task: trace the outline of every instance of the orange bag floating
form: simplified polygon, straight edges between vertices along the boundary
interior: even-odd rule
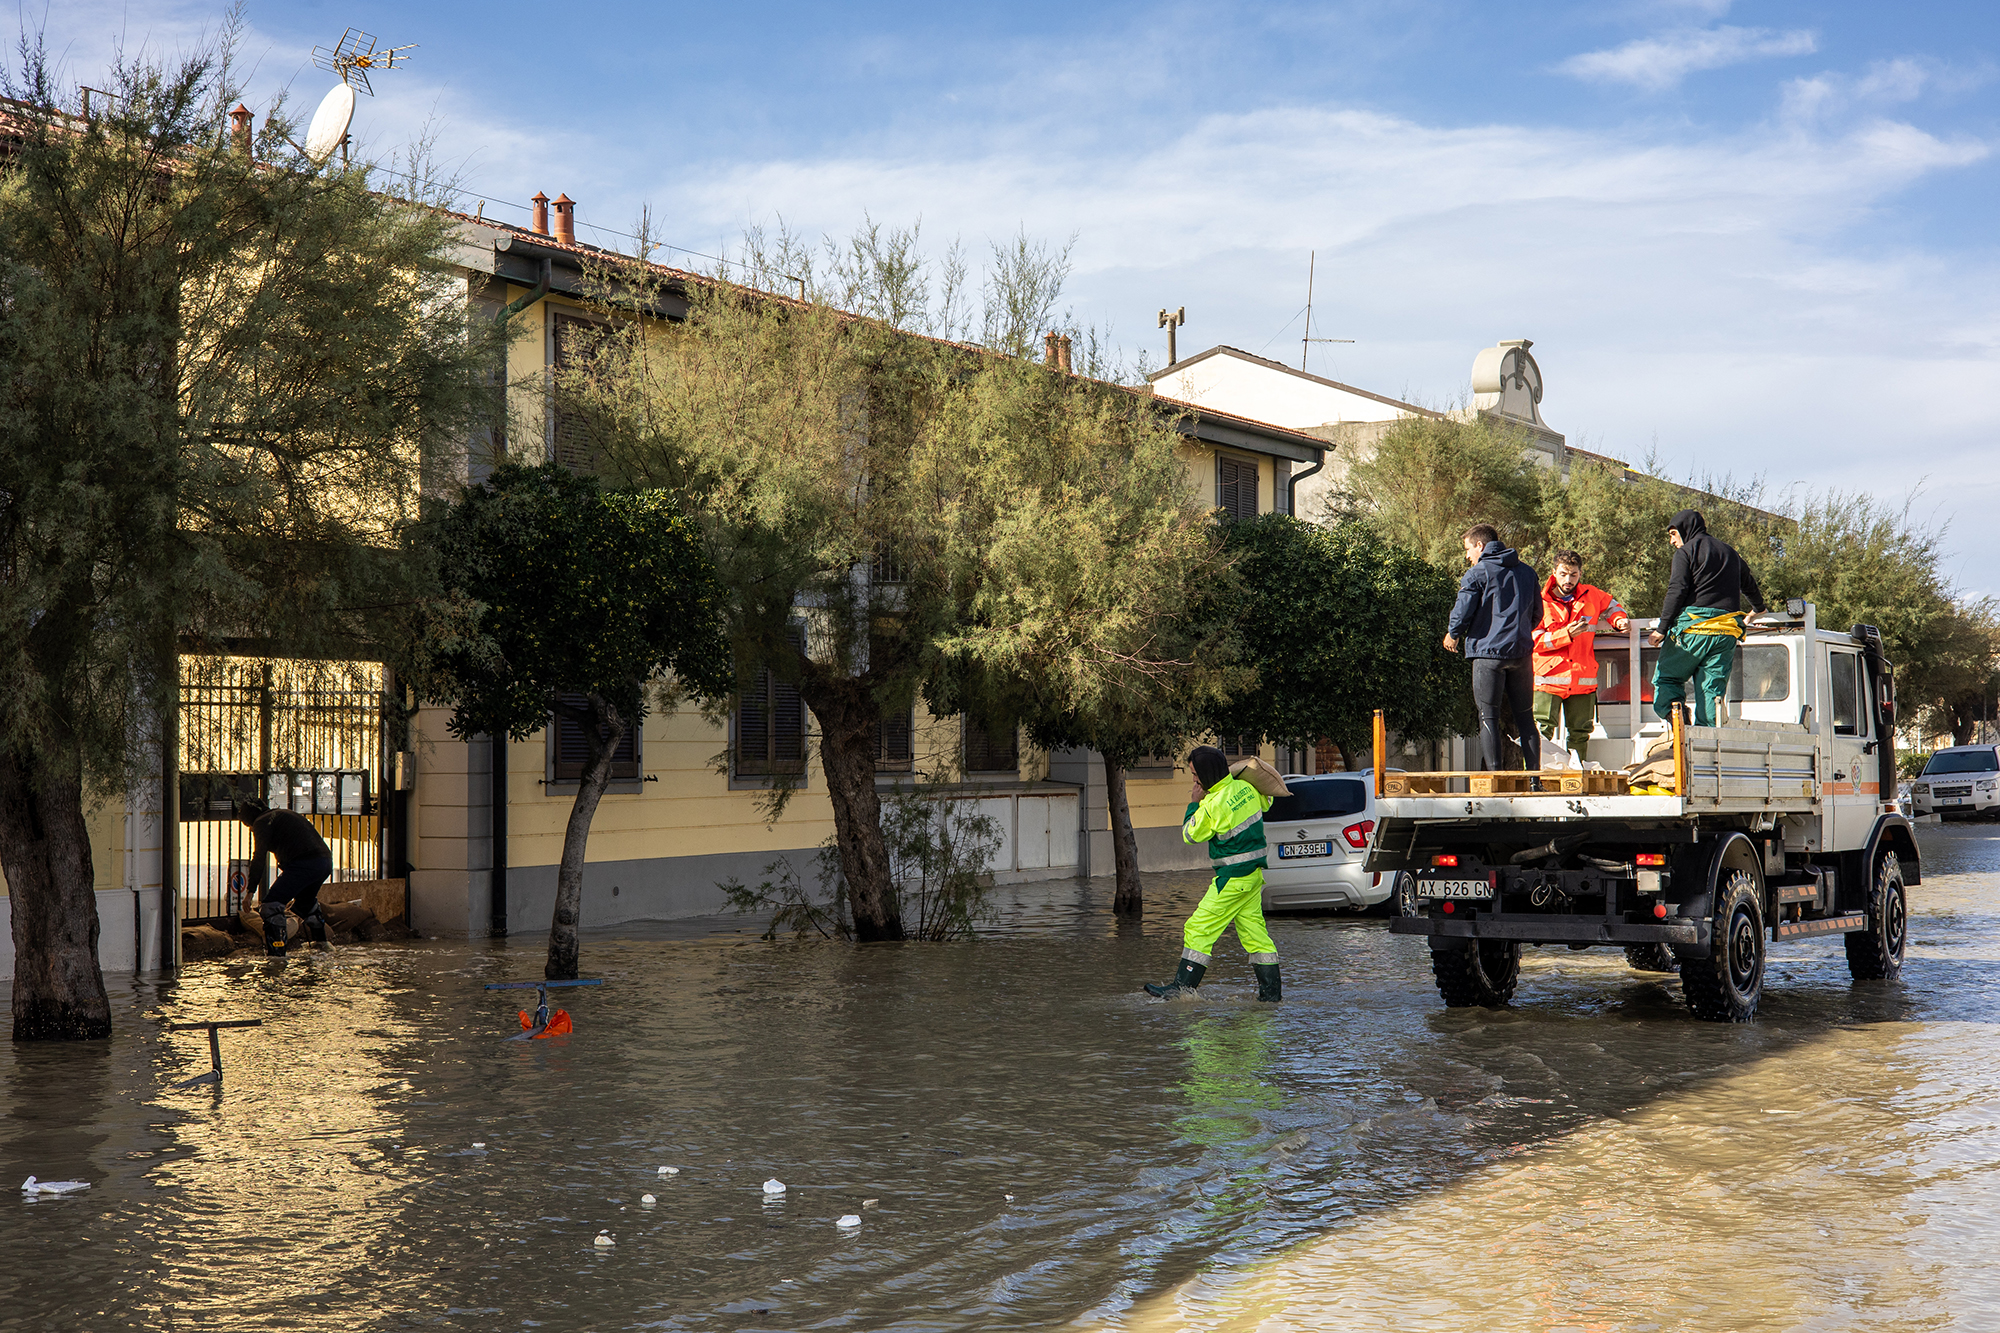
[[[558,1009],[551,1016],[547,1025],[543,1030],[534,1034],[534,1039],[540,1039],[552,1036],[570,1034],[573,1030],[571,1018],[566,1010]],[[528,1011],[519,1011],[521,1025],[524,1030],[531,1030],[534,1026],[533,1016]]]

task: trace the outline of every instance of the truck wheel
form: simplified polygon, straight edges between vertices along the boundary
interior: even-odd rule
[[[1755,1014],[1761,995],[1765,956],[1765,930],[1758,886],[1751,872],[1739,869],[1732,873],[1719,891],[1711,935],[1711,951],[1707,957],[1682,959],[1681,972],[1684,997],[1691,1012],[1700,1019],[1724,1022],[1748,1022]]]
[[[1885,852],[1878,864],[1867,904],[1867,929],[1844,935],[1851,976],[1857,980],[1894,979],[1900,974],[1907,942],[1907,906],[1899,859],[1895,852]]]
[[[1415,917],[1424,915],[1423,900],[1417,896],[1418,883],[1414,875],[1407,873],[1397,873],[1392,898],[1394,917]]]
[[[1624,951],[1629,965],[1634,970],[1665,973],[1679,972],[1679,962],[1670,945],[1655,943],[1626,946]]]
[[[1515,993],[1519,974],[1520,944],[1516,941],[1464,941],[1451,941],[1448,947],[1432,951],[1432,965],[1439,992],[1448,1007],[1502,1007]]]

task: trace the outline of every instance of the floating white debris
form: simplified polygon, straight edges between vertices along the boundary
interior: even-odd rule
[[[595,1237],[594,1244],[598,1247],[609,1247],[614,1246],[616,1242],[607,1231],[602,1231]]]
[[[641,1196],[640,1203],[644,1206],[651,1206],[657,1203],[657,1198],[652,1194],[648,1193]]]
[[[776,1195],[785,1193],[787,1189],[786,1185],[774,1177],[763,1183],[763,1192],[768,1195]]]
[[[1009,1193],[1004,1195],[1004,1199],[1007,1201],[1013,1201],[1015,1197],[1013,1194]]]
[[[664,1176],[679,1175],[680,1168],[668,1165],[663,1165],[658,1168],[657,1174]]]
[[[863,1200],[861,1207],[866,1208],[871,1208],[876,1206],[880,1203],[878,1198],[871,1198]]]
[[[837,1219],[836,1225],[841,1228],[859,1228],[862,1219],[856,1214],[846,1214]]]
[[[483,1150],[487,1146],[485,1142],[474,1142],[471,1144],[471,1148]]]
[[[38,1181],[37,1177],[30,1175],[21,1188],[28,1195],[48,1194],[57,1195],[80,1192],[90,1188],[90,1182],[77,1180],[59,1181]]]

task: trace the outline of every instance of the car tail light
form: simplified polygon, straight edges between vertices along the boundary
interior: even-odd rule
[[[1643,866],[1664,866],[1667,858],[1662,854],[1654,854],[1642,853],[1635,857],[1636,864]]]
[[[1374,820],[1365,820],[1345,827],[1342,831],[1342,836],[1351,848],[1358,850],[1365,850],[1375,824]]]
[[[1432,860],[1433,867],[1456,867],[1458,863],[1458,858],[1455,854],[1435,855]]]

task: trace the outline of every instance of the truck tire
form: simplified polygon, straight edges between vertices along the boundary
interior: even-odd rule
[[[1679,960],[1669,945],[1655,943],[1626,946],[1624,951],[1630,968],[1641,971],[1671,973],[1679,971]]]
[[[1448,1007],[1503,1007],[1514,996],[1519,976],[1520,943],[1516,941],[1485,940],[1454,940],[1446,947],[1432,950],[1432,965],[1439,992]]]
[[[1883,853],[1877,866],[1867,905],[1867,929],[1844,935],[1850,973],[1855,980],[1892,980],[1900,974],[1907,942],[1907,904],[1898,855],[1892,851]]]
[[[1684,997],[1691,1012],[1700,1019],[1722,1022],[1747,1022],[1754,1016],[1760,999],[1764,972],[1766,930],[1763,917],[1760,891],[1754,874],[1739,868],[1731,872],[1718,891],[1711,935],[1711,951],[1706,958],[1682,958],[1681,974]]]
[[[1424,902],[1417,895],[1417,880],[1415,876],[1406,872],[1399,872],[1395,878],[1391,901],[1393,915],[1399,917],[1417,917],[1425,914]]]

